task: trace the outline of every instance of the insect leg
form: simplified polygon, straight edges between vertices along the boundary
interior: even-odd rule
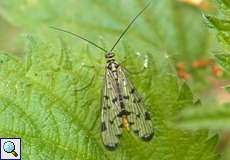
[[[142,74],[146,69],[146,67],[143,67],[141,70],[133,72],[133,71],[128,70],[128,69],[123,67],[124,71],[125,71],[129,74],[134,75]]]

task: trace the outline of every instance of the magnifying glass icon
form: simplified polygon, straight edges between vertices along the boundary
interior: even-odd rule
[[[8,141],[3,144],[3,148],[5,152],[13,154],[16,158],[18,155],[15,150],[15,146],[13,142],[9,141]]]

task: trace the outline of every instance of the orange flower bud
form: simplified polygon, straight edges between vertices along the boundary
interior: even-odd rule
[[[209,65],[213,64],[214,63],[213,60],[196,60],[198,61],[194,61],[192,64],[192,67],[195,68],[203,68],[208,66]]]

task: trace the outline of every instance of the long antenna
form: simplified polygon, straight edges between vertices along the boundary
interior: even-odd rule
[[[108,51],[105,49],[99,46],[93,42],[81,36],[66,30],[51,26],[52,29],[67,33],[78,38],[83,40],[98,48],[99,49],[100,49],[105,52],[107,53]]]
[[[112,52],[118,43],[128,30],[140,15],[148,8],[151,3],[151,0],[140,12],[136,15],[126,28],[122,33],[114,45],[110,51],[111,52]]]

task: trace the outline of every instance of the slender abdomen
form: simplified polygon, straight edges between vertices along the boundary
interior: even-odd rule
[[[129,130],[129,124],[128,117],[127,117],[129,113],[125,108],[124,101],[123,103],[123,98],[119,82],[119,76],[117,71],[118,67],[115,66],[118,64],[113,63],[112,65],[111,63],[112,69],[111,68],[113,75],[113,76],[116,82],[116,86],[118,95],[119,105],[121,108],[121,110],[118,115],[120,117],[122,117],[122,121],[124,129],[127,129],[129,132],[130,128]]]

